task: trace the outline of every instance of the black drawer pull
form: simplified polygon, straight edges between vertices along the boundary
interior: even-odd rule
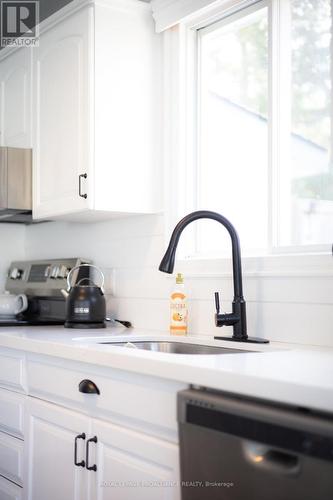
[[[75,466],[81,467],[85,467],[85,461],[83,460],[79,462],[78,463],[77,456],[77,443],[78,439],[82,439],[85,440],[86,438],[86,437],[85,433],[81,433],[83,434],[80,434],[75,437],[74,450],[74,462]]]
[[[79,196],[85,199],[87,199],[87,195],[85,192],[84,194],[82,193],[81,184],[81,179],[84,178],[82,179],[87,179],[87,175],[86,173],[84,174],[80,174],[79,177]]]
[[[89,443],[94,442],[92,443],[97,443],[97,436],[94,436],[94,437],[88,440],[87,439],[86,448],[86,469],[92,471],[97,471],[97,465],[95,464],[91,466],[89,466]]]
[[[99,395],[100,393],[99,389],[93,381],[86,379],[85,379],[81,381],[79,385],[79,392],[87,394],[95,394]]]

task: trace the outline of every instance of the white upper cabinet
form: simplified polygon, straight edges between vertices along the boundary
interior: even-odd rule
[[[89,56],[89,44],[90,26],[93,16],[92,8],[88,8],[68,17],[50,28],[41,35],[39,47],[34,49],[34,75],[36,75],[34,110],[33,194],[34,192],[33,208],[35,217],[49,217],[77,212],[89,208],[93,194],[89,186],[94,184],[90,181],[90,148],[92,144],[89,137],[92,110],[89,101],[89,87],[92,69],[89,74],[89,66],[93,64]],[[87,197],[80,196],[79,181],[81,182],[82,195]]]
[[[31,93],[32,89],[31,82],[32,76],[31,59],[32,53],[30,49],[24,48],[16,50],[6,50],[0,51],[0,146],[15,147],[31,148],[31,120],[32,116],[31,107]]]
[[[34,122],[33,213],[35,219],[58,218],[86,221],[125,214],[151,213],[160,210],[159,173],[159,117],[158,113],[159,97],[159,35],[154,34],[154,26],[149,6],[136,0],[74,1],[42,24],[39,47],[32,49],[34,62],[34,95],[33,106]]]

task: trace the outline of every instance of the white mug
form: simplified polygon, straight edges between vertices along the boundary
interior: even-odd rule
[[[15,316],[20,313],[26,310],[28,306],[28,301],[26,295],[22,294],[18,295],[12,295],[8,293],[0,294],[0,316]]]

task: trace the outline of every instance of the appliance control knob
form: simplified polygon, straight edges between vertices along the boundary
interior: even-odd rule
[[[50,278],[55,279],[58,277],[59,273],[59,266],[56,265],[51,268]]]
[[[61,265],[59,269],[58,276],[59,279],[65,279],[67,277],[68,273],[68,269],[65,265]]]
[[[23,272],[22,270],[17,268],[13,268],[10,272],[9,278],[14,280],[21,279]]]

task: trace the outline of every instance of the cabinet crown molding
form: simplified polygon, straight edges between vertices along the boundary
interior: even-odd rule
[[[204,16],[207,14],[213,13],[217,10],[221,13],[221,8],[226,10],[231,9],[239,9],[250,4],[255,3],[259,0],[151,0],[152,11],[156,26],[156,31],[159,33],[167,29],[172,27],[182,21],[190,21],[191,17],[196,16]]]

